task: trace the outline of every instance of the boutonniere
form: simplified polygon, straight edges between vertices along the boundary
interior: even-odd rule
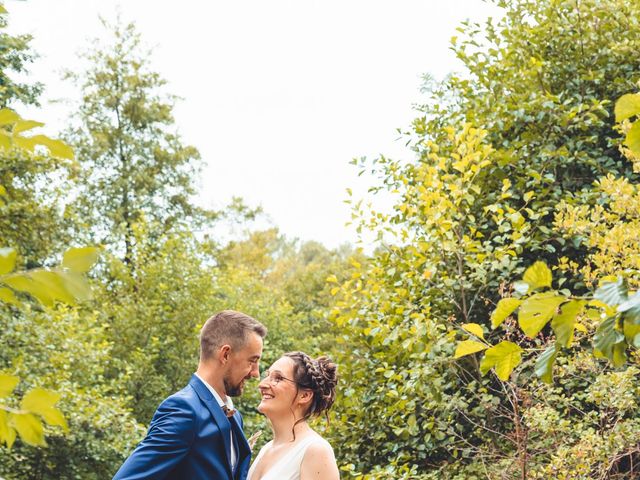
[[[262,434],[262,433],[261,429],[250,436],[247,440],[251,450],[253,451],[253,449],[258,439]]]

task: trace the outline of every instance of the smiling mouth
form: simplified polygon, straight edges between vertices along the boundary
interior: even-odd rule
[[[275,397],[269,394],[263,394],[262,397],[263,400],[273,399]]]

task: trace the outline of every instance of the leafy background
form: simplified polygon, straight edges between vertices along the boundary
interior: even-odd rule
[[[20,106],[37,104],[42,87],[27,72],[35,57],[28,36],[11,36],[4,31],[10,16],[0,12],[0,210],[0,299],[0,476],[6,479],[109,479],[141,438],[159,401],[186,383],[197,362],[197,329],[215,310],[232,307],[257,317],[269,327],[264,360],[266,365],[293,348],[334,356],[341,368],[340,396],[329,422],[315,425],[333,444],[344,479],[545,479],[638,478],[640,443],[638,368],[640,339],[639,160],[640,5],[623,0],[497,0],[505,15],[500,21],[461,24],[450,46],[465,66],[463,73],[424,85],[424,100],[406,131],[406,158],[358,158],[353,167],[373,176],[369,199],[349,198],[359,232],[377,235],[377,249],[370,255],[349,246],[337,249],[286,238],[275,229],[256,230],[253,221],[262,214],[238,200],[217,212],[197,208],[191,200],[201,161],[197,150],[180,139],[172,114],[175,103],[160,73],[152,71],[133,25],[107,25],[112,41],[87,52],[88,70],[68,74],[82,92],[82,100],[56,140],[31,132],[41,124],[19,117]],[[248,433],[269,427],[255,409],[257,391],[240,399]],[[226,242],[209,234],[231,221],[246,232]],[[397,200],[390,212],[375,210],[376,197],[390,191]]]

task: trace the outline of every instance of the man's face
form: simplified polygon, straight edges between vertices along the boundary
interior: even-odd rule
[[[242,395],[246,380],[259,377],[259,361],[261,357],[263,345],[263,340],[257,333],[251,332],[244,346],[236,350],[232,349],[229,353],[229,362],[227,372],[223,378],[225,390],[227,395],[234,397]]]

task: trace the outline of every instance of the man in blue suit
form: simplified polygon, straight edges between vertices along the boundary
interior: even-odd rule
[[[211,317],[203,326],[200,333],[200,358],[198,369],[185,388],[164,400],[153,416],[147,435],[115,475],[114,480],[245,480],[249,468],[251,452],[243,431],[242,417],[234,408],[230,397],[240,396],[246,381],[259,376],[259,366],[266,329],[262,324],[247,315],[227,309]]]

